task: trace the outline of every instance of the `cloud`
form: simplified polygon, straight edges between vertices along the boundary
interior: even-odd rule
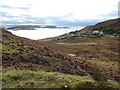
[[[7,23],[12,23],[13,21],[17,23],[31,23],[48,24],[68,24],[66,25],[70,24],[85,23],[87,24],[87,22],[93,23],[99,21],[101,21],[109,19],[117,18],[118,2],[120,0],[0,0],[0,10],[1,14],[0,15],[2,22]]]
[[[3,12],[5,12],[12,16],[13,16],[26,15],[28,13],[26,11],[21,9],[16,8],[12,9],[14,8],[1,8],[0,6],[0,11]]]
[[[33,7],[30,10],[29,14],[36,17],[40,17],[55,16],[64,16],[68,14],[69,13],[73,14],[73,19],[86,19],[93,18],[97,16],[98,16],[99,19],[99,16],[105,13],[110,13],[112,11],[116,10],[116,6],[113,6],[119,2],[117,2],[118,0],[91,0],[87,1],[89,0],[81,0],[83,1],[77,0],[43,0],[39,0],[39,1],[38,3],[33,3],[31,7]],[[38,0],[33,0],[35,1],[33,2],[37,2]]]
[[[0,3],[1,5],[10,6],[10,7],[15,7],[16,8],[16,7],[29,7],[31,5],[31,2],[30,2],[31,0],[0,0]],[[33,0],[32,1],[33,1]]]

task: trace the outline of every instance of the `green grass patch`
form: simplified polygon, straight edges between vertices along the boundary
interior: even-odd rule
[[[13,49],[9,46],[7,45],[2,45],[2,48],[3,52],[8,53],[18,53],[19,51],[15,49]]]
[[[31,46],[27,46],[21,43],[17,43],[13,42],[4,41],[4,43],[2,43],[2,49],[4,53],[21,53],[19,52],[26,54],[33,54],[33,48]],[[8,44],[3,44],[6,43]]]
[[[114,81],[110,82],[105,82],[104,80],[104,85],[102,81],[100,82],[93,80],[92,78],[88,76],[84,76],[70,75],[54,72],[40,72],[39,70],[39,72],[24,70],[15,70],[3,69],[3,88],[105,88],[103,87],[110,88],[118,88],[118,83]],[[100,85],[103,84],[102,86]]]
[[[73,75],[69,75],[53,72],[36,72],[24,70],[13,70],[3,69],[3,88],[61,88],[65,86],[69,87],[70,88],[75,87],[77,86],[73,84],[77,83],[78,85],[78,83],[87,82],[93,82],[95,81],[91,78],[87,76],[81,76]]]

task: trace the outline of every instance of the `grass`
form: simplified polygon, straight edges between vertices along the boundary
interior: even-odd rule
[[[3,69],[3,87],[6,88],[61,88],[65,86],[72,88],[76,87],[76,84],[81,83],[87,82],[91,82],[91,83],[95,81],[91,78],[87,76],[81,76],[73,75],[69,75],[53,72],[36,72],[24,70],[13,70]]]
[[[66,88],[64,87],[69,88],[105,88],[103,87],[108,88],[118,88],[118,83],[115,81],[110,82],[104,81],[98,82],[92,79],[91,77],[87,76],[83,76],[71,75],[63,74],[55,72],[37,72],[25,70],[17,70],[3,69],[3,88]]]
[[[28,50],[33,47],[30,46],[25,46],[27,45],[20,46],[18,46],[23,44],[19,43],[14,43],[16,42],[12,43],[10,43],[8,42],[10,41],[3,41],[5,42],[3,43],[2,44],[2,49],[4,53],[17,53],[21,52],[25,54],[33,54],[32,50]],[[9,44],[8,45],[4,44],[5,43],[9,43]],[[23,51],[18,50],[21,49]]]
[[[106,76],[107,78],[106,74],[97,69],[93,69],[91,73],[90,73],[95,80],[100,81],[107,81],[107,80]]]
[[[106,62],[108,61],[95,60],[91,60],[87,62],[94,64],[95,64],[100,67],[108,69],[109,68],[113,70],[118,71],[118,62],[116,61],[110,61]]]
[[[53,43],[102,43],[103,41],[104,44],[104,41],[109,39],[118,38],[116,37],[106,36],[108,35],[104,36],[95,38],[81,37],[79,36],[74,37],[69,35],[64,36],[64,39],[60,40],[54,40],[58,38],[63,38],[63,36],[56,37],[42,40],[44,41]],[[102,41],[102,42],[101,42],[101,41]]]
[[[97,43],[57,43],[55,44],[66,45],[92,45]]]
[[[3,52],[9,53],[13,53],[20,52],[18,50],[14,49],[13,49],[9,46],[6,45],[2,45],[2,48]]]

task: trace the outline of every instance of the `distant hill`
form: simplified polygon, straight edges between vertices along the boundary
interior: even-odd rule
[[[68,28],[67,29],[70,27],[64,27],[62,26],[58,27],[53,25],[45,26],[32,25],[23,25],[25,26],[20,25],[18,26],[12,26],[7,28],[7,29],[14,30],[35,30],[37,28],[54,28],[52,29],[57,28],[64,29]]]
[[[16,26],[7,28],[7,29],[18,30],[35,30],[35,28],[41,28],[41,26],[34,26],[29,25],[25,26]]]
[[[53,25],[49,26],[45,26],[42,28],[57,28],[57,26],[51,26]]]
[[[120,22],[118,22],[120,19],[119,17],[118,19],[106,20],[108,21],[101,22],[95,25],[91,26],[87,26],[84,28],[79,31],[81,32],[85,32],[94,31],[98,30],[103,32],[105,34],[120,34]]]

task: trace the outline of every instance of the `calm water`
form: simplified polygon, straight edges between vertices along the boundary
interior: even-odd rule
[[[25,37],[30,39],[34,39],[34,40],[47,38],[52,37],[58,36],[72,31],[80,30],[80,29],[84,27],[75,27],[77,28],[73,27],[75,28],[65,29],[57,29],[59,28],[55,29],[43,28],[36,28],[36,30],[16,30],[18,31],[11,30],[7,30],[9,31],[13,34],[14,34],[21,37]]]

